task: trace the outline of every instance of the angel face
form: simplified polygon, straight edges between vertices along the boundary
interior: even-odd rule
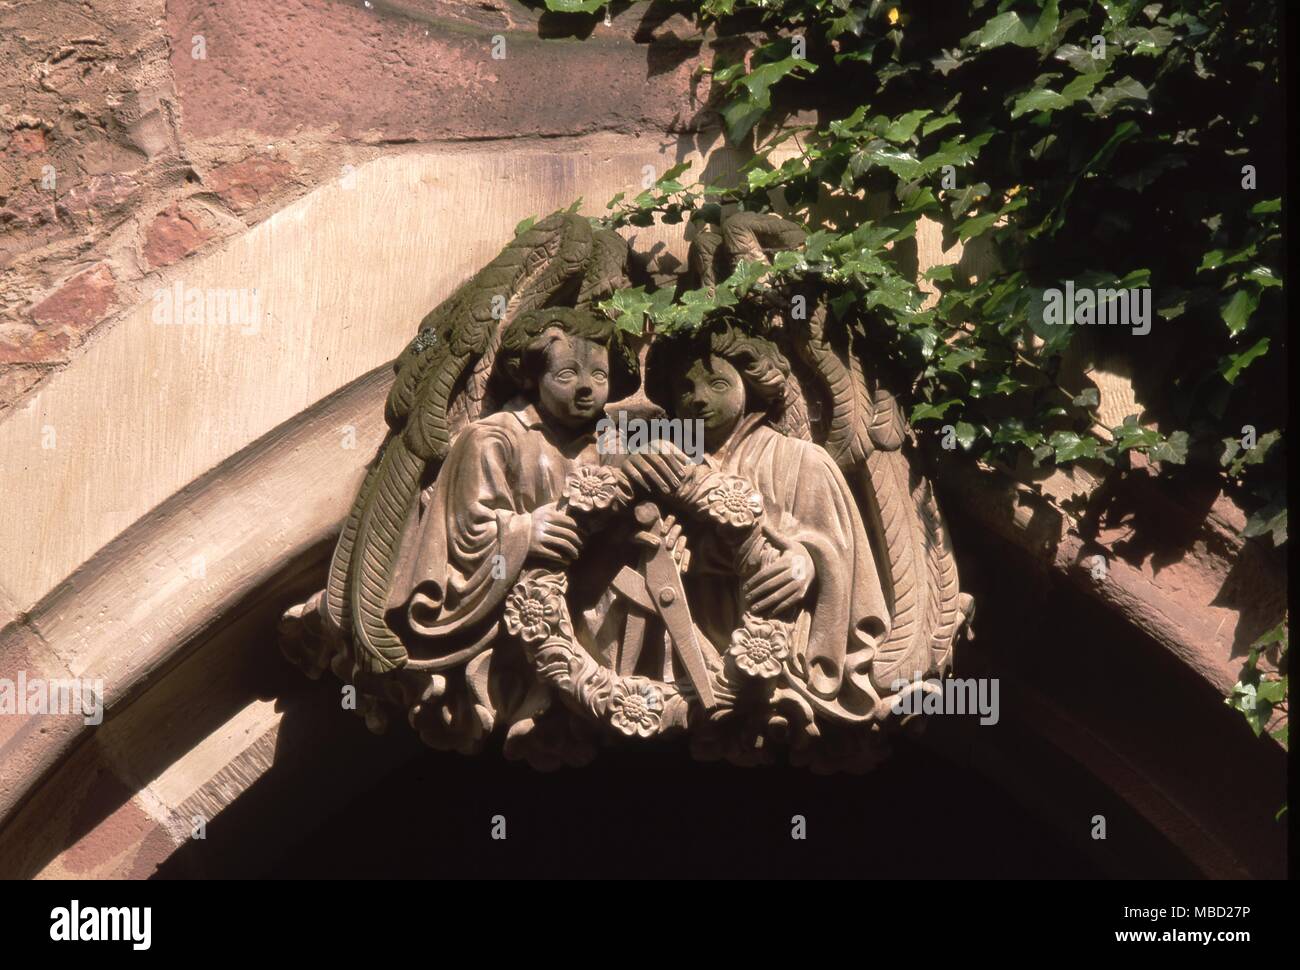
[[[675,380],[675,401],[678,416],[703,421],[705,447],[712,452],[726,441],[744,413],[746,396],[743,379],[737,369],[722,357],[712,356],[705,359],[696,360],[685,374]]]
[[[538,382],[539,408],[547,418],[565,427],[577,429],[595,422],[602,414],[609,392],[609,356],[607,346],[587,339],[561,334],[548,344],[545,353],[545,368]]]

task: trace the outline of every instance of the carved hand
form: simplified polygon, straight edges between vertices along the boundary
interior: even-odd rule
[[[744,583],[744,593],[751,612],[761,615],[781,614],[799,604],[807,594],[814,577],[814,569],[811,557],[803,546],[798,543],[793,543],[775,559],[760,568]]]
[[[685,573],[689,567],[690,553],[687,547],[687,541],[681,524],[677,522],[674,515],[670,514],[661,519],[661,532],[663,544],[671,550],[672,557],[680,572]]]
[[[532,513],[532,523],[529,546],[529,555],[552,560],[567,564],[579,556],[583,540],[575,520],[558,509],[556,502],[536,508]]]
[[[689,459],[680,449],[668,442],[655,442],[653,451],[633,453],[623,466],[623,471],[634,486],[647,493],[671,494],[679,487],[689,464]]]

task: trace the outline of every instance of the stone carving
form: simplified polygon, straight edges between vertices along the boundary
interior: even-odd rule
[[[357,708],[376,731],[399,712],[432,747],[475,753],[495,731],[508,755],[542,768],[585,763],[607,745],[684,735],[695,755],[746,764],[769,760],[777,750],[817,770],[864,770],[881,757],[903,696],[949,670],[953,644],[971,613],[930,487],[908,459],[909,431],[893,396],[864,364],[871,356],[860,334],[831,326],[821,293],[773,285],[689,335],[628,334],[594,305],[628,284],[625,240],[572,214],[557,213],[523,232],[493,261],[431,313],[398,360],[385,414],[390,431],[343,526],[324,590],[286,612],[281,625],[283,650],[315,678],[328,668],[356,689]],[[689,264],[699,286],[711,287],[741,259],[759,260],[803,242],[799,227],[771,215],[739,214],[693,240]]]

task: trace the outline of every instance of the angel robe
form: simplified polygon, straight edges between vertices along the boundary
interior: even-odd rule
[[[724,447],[704,460],[712,469],[747,479],[762,494],[766,526],[803,545],[812,561],[813,583],[800,607],[787,664],[791,679],[813,706],[841,718],[862,719],[872,716],[880,697],[869,680],[870,667],[876,648],[889,631],[889,615],[871,547],[853,494],[832,457],[818,444],[781,434],[765,423],[763,415],[751,413],[743,418]],[[732,632],[742,625],[740,590],[730,558],[703,554],[685,577],[692,618],[721,654],[727,653]]]
[[[386,617],[392,629],[411,632],[423,660],[432,652],[440,669],[463,663],[489,647],[498,634],[505,599],[516,582],[528,556],[533,511],[564,496],[568,478],[579,465],[604,464],[593,429],[575,434],[545,423],[535,405],[516,399],[506,409],[468,425],[454,442],[430,492],[424,511],[414,510],[404,532]],[[584,576],[583,562],[597,557],[583,557],[568,569],[571,594],[593,585]]]

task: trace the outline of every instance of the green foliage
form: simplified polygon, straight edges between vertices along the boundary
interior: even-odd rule
[[[1288,626],[1285,620],[1264,634],[1252,644],[1241,674],[1231,693],[1225,702],[1243,715],[1257,736],[1264,731],[1276,712],[1287,713],[1288,695],[1287,659],[1289,644]],[[1284,718],[1281,724],[1271,735],[1285,747],[1289,747],[1288,724]],[[1267,674],[1259,668],[1260,656],[1271,652],[1278,672]]]
[[[548,10],[560,13],[595,13],[609,4],[610,0],[545,0],[545,5]]]
[[[725,210],[778,211],[810,231],[805,251],[772,268],[741,266],[711,294],[697,290],[626,308],[661,331],[693,326],[756,286],[815,279],[829,290],[834,318],[864,334],[912,397],[910,418],[920,432],[951,427],[964,453],[1013,462],[1022,454],[1037,465],[1097,461],[1126,468],[1138,452],[1164,472],[1188,468],[1219,474],[1253,512],[1245,533],[1285,542],[1285,328],[1283,324],[1279,48],[1277,3],[1019,0],[907,3],[842,0],[705,0],[676,4],[705,24],[730,17],[764,39],[742,63],[717,63],[710,69],[730,141],[753,149],[735,184],[684,184],[680,165],[628,203],[617,196],[602,224],[639,226],[688,220],[718,224]],[[1150,288],[1151,330],[1052,324],[1044,310],[1049,293],[1068,281],[1080,289]],[[1099,358],[1126,363],[1146,411],[1111,429],[1102,425],[1096,388],[1062,385],[1062,377]],[[945,248],[959,241],[983,264],[977,274],[963,264],[936,266],[917,282],[915,233],[922,216],[941,224]],[[1237,429],[1264,422],[1274,429],[1256,445],[1228,448]],[[813,106],[826,121],[818,126],[788,124],[791,112]],[[867,211],[862,199],[890,202]]]

